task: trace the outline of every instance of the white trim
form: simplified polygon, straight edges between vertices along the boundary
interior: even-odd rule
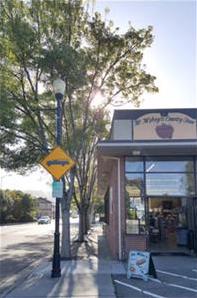
[[[110,216],[113,212],[113,190],[112,186],[110,186],[110,190],[109,201],[110,199],[109,206],[109,210]]]
[[[192,145],[196,145],[197,147],[197,142],[195,141],[193,142],[158,142],[137,142],[139,143],[133,142],[120,142],[114,143],[116,142],[110,143],[111,142],[102,143],[98,143],[97,146],[100,147],[126,147],[124,146],[133,147],[140,147],[144,146],[146,147],[150,147],[154,146],[155,147],[166,146],[173,147],[183,145],[191,146]]]

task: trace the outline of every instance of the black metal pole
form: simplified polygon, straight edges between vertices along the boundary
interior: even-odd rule
[[[52,266],[51,278],[60,277],[61,275],[61,269],[60,258],[61,260],[60,253],[60,237],[59,228],[60,208],[60,198],[56,198],[55,224],[54,243],[54,248]],[[57,101],[56,120],[56,140],[57,146],[61,145],[62,129],[62,100],[63,96],[60,92],[55,95]]]

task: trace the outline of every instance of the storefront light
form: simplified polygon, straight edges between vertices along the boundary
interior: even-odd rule
[[[140,156],[140,151],[136,150],[134,150],[133,152],[132,150],[132,155],[138,156],[139,154]]]

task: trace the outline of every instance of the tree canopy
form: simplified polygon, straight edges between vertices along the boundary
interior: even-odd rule
[[[137,30],[130,26],[125,34],[119,34],[118,28],[114,28],[113,23],[106,24],[97,11],[91,18],[81,1],[67,1],[63,0],[51,1],[43,0],[29,1],[7,0],[1,2],[0,41],[1,75],[0,82],[1,140],[1,152],[10,160],[6,164],[3,157],[1,166],[14,168],[31,166],[38,162],[41,152],[46,151],[48,147],[53,147],[55,142],[54,129],[54,100],[50,87],[54,78],[60,77],[66,81],[66,98],[64,106],[65,142],[69,146],[68,150],[74,151],[81,141],[79,137],[81,128],[88,135],[87,126],[88,120],[94,116],[91,112],[91,103],[98,91],[104,99],[99,105],[100,112],[108,104],[118,99],[139,102],[141,94],[145,91],[158,91],[154,84],[155,77],[145,71],[142,61],[144,49],[151,46],[153,40],[152,27]]]
[[[119,29],[114,26],[112,22],[106,23],[98,12],[91,15],[88,7],[79,0],[30,0],[26,1],[16,0],[2,0],[0,4],[1,13],[0,22],[0,140],[0,166],[6,168],[14,170],[31,168],[38,163],[42,156],[55,146],[55,101],[51,89],[52,81],[58,77],[62,78],[66,83],[66,90],[64,99],[62,103],[63,117],[63,130],[62,145],[77,162],[76,169],[71,172],[73,178],[68,180],[70,192],[65,188],[65,196],[67,196],[67,210],[70,205],[68,196],[73,194],[75,176],[79,195],[78,208],[88,204],[91,198],[96,172],[96,165],[94,152],[97,141],[107,135],[106,125],[109,120],[104,108],[110,104],[125,102],[132,102],[139,105],[143,92],[156,92],[155,77],[147,72],[143,63],[143,53],[146,48],[151,46],[153,40],[152,27],[137,29],[130,25],[124,34],[119,34]],[[94,105],[94,100],[99,93],[102,100]]]
[[[26,222],[33,221],[35,216],[37,215],[37,205],[36,201],[31,195],[18,191],[0,190],[0,204],[1,208],[0,215],[0,222],[1,224],[19,222]]]

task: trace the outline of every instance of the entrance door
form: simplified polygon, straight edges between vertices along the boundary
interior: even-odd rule
[[[188,216],[190,202],[190,198],[174,197],[148,197],[148,218],[149,240],[149,246],[151,251],[164,252],[188,252],[189,242],[188,244],[189,237]]]

